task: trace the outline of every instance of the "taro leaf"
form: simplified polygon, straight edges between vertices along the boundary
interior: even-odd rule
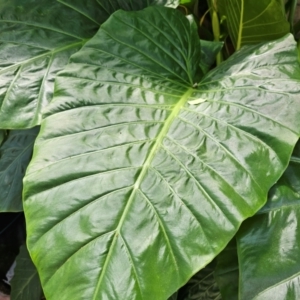
[[[232,0],[216,0],[217,7],[221,18],[224,16],[226,17],[226,23],[229,34],[235,48],[238,49],[242,46],[276,39],[282,37],[290,31],[290,26],[286,19],[284,6],[282,0],[262,0],[258,1]]]
[[[16,260],[16,266],[14,272],[14,276],[11,282],[12,291],[11,292],[11,300],[41,300],[42,290],[41,285],[37,271],[30,257],[27,249],[25,245],[20,247],[20,252]]]
[[[10,131],[6,140],[0,148],[0,212],[17,212],[23,210],[22,203],[22,191],[23,185],[22,181],[27,167],[32,155],[33,145],[39,129],[40,128],[36,127],[31,129]]]
[[[217,257],[216,260],[217,263],[215,271],[215,277],[222,296],[222,300],[234,300],[238,299],[239,275],[239,271],[236,242],[235,237]]]
[[[300,299],[300,287],[299,283],[300,275],[300,232],[299,228],[300,212],[300,151],[299,147],[294,153],[287,170],[275,186],[271,190],[267,205],[254,217],[246,221],[238,235],[238,249],[240,265],[240,295],[241,299],[256,299],[263,300],[271,299],[275,300],[294,299]]]
[[[65,66],[71,55],[80,49],[87,39],[91,38],[99,28],[101,22],[105,21],[112,12],[120,8],[135,9],[143,8],[151,4],[167,5],[174,6],[178,1],[174,0],[130,1],[131,5],[124,1],[115,0],[109,1],[105,0],[73,1],[39,0],[26,1],[20,0],[1,1],[0,10],[0,79],[1,86],[0,93],[0,128],[11,129],[21,129],[33,127],[41,122],[43,108],[52,100],[54,81],[57,72]]]
[[[177,10],[154,6],[138,12],[118,11],[103,25],[95,37],[73,56],[69,65],[57,76],[55,96],[47,110],[35,148],[34,156],[26,175],[24,193],[29,250],[40,274],[47,300],[58,299],[106,299],[166,299],[215,257],[226,245],[236,232],[242,221],[255,213],[265,203],[268,190],[283,173],[298,137],[300,125],[300,107],[299,103],[300,75],[295,42],[292,36],[267,44],[242,50],[204,78],[196,89],[192,88],[199,73],[200,47],[196,28]],[[206,99],[201,105],[191,105],[188,100]]]

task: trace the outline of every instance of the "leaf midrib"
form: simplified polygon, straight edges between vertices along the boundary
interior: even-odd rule
[[[117,238],[120,233],[122,227],[130,208],[133,201],[136,193],[139,189],[142,182],[158,150],[162,143],[162,142],[171,126],[173,121],[177,116],[179,114],[180,110],[187,101],[187,100],[194,90],[193,88],[188,88],[187,90],[175,106],[172,112],[167,119],[152,148],[145,162],[144,163],[139,176],[138,177],[132,191],[119,222],[117,228],[116,226],[114,237],[104,263],[97,285],[93,296],[93,300],[97,300],[97,296],[100,290],[103,279],[105,275],[108,264],[114,248],[116,244]]]

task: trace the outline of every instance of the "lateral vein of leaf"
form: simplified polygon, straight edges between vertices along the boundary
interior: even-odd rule
[[[250,25],[244,26],[244,30],[246,28],[261,27],[260,28],[263,26],[278,24],[282,25],[282,21],[286,19],[284,19],[282,20],[273,22],[261,23],[256,23],[256,22],[252,25]],[[271,31],[270,33],[272,33]]]
[[[78,42],[56,49],[52,50],[36,56],[20,62],[13,64],[10,66],[0,69],[0,74],[1,74],[10,69],[18,67],[26,64],[38,59],[49,55],[50,54],[52,55],[61,52],[70,48],[74,48],[80,45],[82,45],[87,41],[85,40],[80,41],[82,42]]]
[[[82,110],[87,109],[91,109],[91,107],[95,107],[98,106],[102,108],[103,107],[110,107],[108,108],[115,107],[123,106],[127,108],[129,107],[127,106],[139,108],[140,107],[152,109],[153,108],[164,110],[172,110],[172,108],[176,105],[160,104],[162,105],[156,104],[153,105],[149,104],[145,104],[133,103],[127,102],[129,103],[107,103],[101,104],[97,103],[95,104],[91,103],[87,106],[82,107],[82,106],[73,107],[63,111],[55,112],[55,116],[59,115],[60,114],[69,113],[67,112],[79,109]],[[51,114],[46,118],[51,118],[52,114]]]
[[[14,84],[19,76],[20,76],[21,71],[23,66],[20,66],[17,73],[14,77],[9,86],[7,90],[4,98],[0,106],[0,110],[1,112],[4,105],[7,100],[12,88],[13,88]]]
[[[232,186],[232,184],[231,184],[211,166],[207,163],[191,152],[186,148],[182,145],[176,142],[176,141],[169,137],[167,137],[168,139],[180,148],[186,153],[190,155],[195,158],[195,160],[199,161],[200,163],[204,165],[214,173],[226,184],[233,190],[233,194],[235,194],[251,209],[252,209],[250,206]],[[246,169],[246,173],[252,178],[248,171]],[[205,133],[204,133],[205,135],[207,134]]]
[[[164,121],[160,121],[152,120],[154,121],[148,120],[150,121],[139,121],[123,122],[115,124],[103,126],[85,130],[67,134],[61,136],[53,137],[49,138],[52,140],[56,140],[63,139],[66,137],[81,135],[84,135],[89,132],[98,131],[103,131],[108,129],[115,128],[121,126],[128,126],[140,124],[160,124],[164,123]],[[48,139],[44,139],[44,141],[48,141]],[[39,142],[38,140],[36,144],[40,143]]]
[[[141,286],[137,273],[136,267],[132,258],[132,256],[129,250],[129,248],[121,234],[119,235],[121,240],[122,241],[124,246],[125,246],[125,250],[127,253],[129,260],[129,262],[132,266],[133,271],[134,275],[134,276],[136,279],[137,284],[139,291],[141,297],[143,298]]]
[[[37,46],[33,44],[29,44],[21,42],[14,41],[10,40],[0,40],[0,42],[7,43],[9,43],[19,45],[23,45],[31,47],[37,49],[47,50],[47,51],[51,50],[50,48],[46,48],[39,45],[40,46]]]
[[[184,89],[179,90],[173,87],[166,86],[162,80],[157,81],[157,74],[155,74],[154,79],[156,80],[155,85],[163,87],[164,89],[168,89],[178,93],[180,96],[186,90],[186,86],[184,86]],[[76,61],[75,58],[72,62],[76,63],[76,65],[79,65],[90,66],[94,68],[95,68],[95,64],[91,64],[84,62]],[[128,72],[126,72],[123,70],[117,70],[117,73],[120,74],[128,75],[136,78],[141,76],[138,75],[136,76]],[[103,69],[114,72],[115,74],[116,70],[115,69],[109,68],[106,66],[100,65],[102,69]],[[66,69],[66,73],[64,73],[60,75],[61,77],[68,76],[68,70],[69,69]],[[164,80],[173,84],[175,83],[175,82],[171,82],[170,80],[166,79]],[[74,72],[72,69],[71,71],[72,75]],[[177,81],[176,83],[176,87],[178,86]],[[154,83],[152,80],[153,84],[155,84]],[[63,75],[66,74],[67,74],[67,75]]]
[[[262,215],[270,213],[277,211],[288,209],[294,208],[292,209],[295,210],[300,209],[300,203],[296,203],[291,204],[287,204],[274,207],[268,208],[263,208],[255,214],[258,215]],[[295,201],[299,202],[299,196],[297,200]]]
[[[129,44],[127,44],[109,34],[109,32],[102,28],[100,29],[107,34],[111,39],[122,45],[131,49],[135,52],[140,54],[151,61],[155,64],[159,65],[161,67],[171,74],[178,78],[179,80],[184,82],[189,85],[191,84],[191,83],[187,81],[176,73],[171,69],[167,68],[165,65],[143,52],[139,49]],[[108,53],[112,56],[118,57],[114,54],[112,53]],[[129,64],[134,65],[132,62],[128,62]],[[96,49],[99,51],[104,51],[101,49]],[[142,69],[140,66],[138,67],[141,69]]]
[[[97,0],[97,2],[103,9],[107,14],[109,17],[111,14],[111,12],[107,10],[107,8],[103,5],[102,1]]]
[[[119,145],[106,148],[98,150],[93,150],[88,152],[82,153],[75,155],[69,156],[56,161],[47,165],[42,165],[44,166],[40,169],[34,170],[34,172],[31,172],[30,175],[31,175],[46,168],[48,168],[56,164],[60,163],[64,161],[71,160],[75,158],[87,156],[92,154],[99,153],[111,150],[111,149],[115,149],[128,146],[133,145],[143,144],[144,143],[153,141],[153,139],[144,139],[146,140],[141,140],[134,142],[126,143]],[[0,173],[1,175],[1,171]]]
[[[132,65],[151,74],[152,74],[157,78],[161,78],[164,80],[174,84],[179,85],[185,88],[187,88],[188,87],[184,84],[178,81],[167,78],[163,76],[148,69],[144,68],[139,65],[136,64],[131,61],[129,61],[120,56],[118,56],[109,52],[104,51],[103,49],[95,48],[88,46],[89,49],[92,49],[96,51],[104,53],[117,58],[122,61],[126,62],[128,65]],[[187,82],[186,82],[186,83],[190,84]],[[117,71],[119,70],[114,70]]]
[[[143,87],[139,85],[136,85],[124,82],[120,82],[108,81],[96,79],[91,79],[82,77],[74,76],[70,76],[69,74],[66,76],[60,76],[60,78],[72,78],[76,80],[80,80],[92,82],[97,82],[105,84],[120,86],[125,86],[132,87],[136,89],[139,89],[143,91],[149,91],[155,93],[159,92],[161,95],[165,95],[173,97],[180,98],[181,96],[179,95],[166,93],[161,91],[147,88]]]
[[[4,19],[0,20],[0,23],[7,23],[20,24],[24,25],[38,28],[43,29],[44,29],[55,32],[59,33],[63,35],[69,36],[77,39],[82,40],[85,38],[81,37],[65,32],[62,31],[57,29],[45,26],[43,26],[40,24],[33,24],[25,22],[14,20],[2,20]]]
[[[75,210],[68,215],[63,217],[60,221],[54,224],[51,223],[51,225],[50,229],[47,230],[34,242],[37,243],[46,235],[50,232],[54,230],[55,230],[56,227],[72,217],[76,214],[87,208],[92,205],[106,197],[108,197],[114,194],[124,190],[133,188],[133,184],[132,186],[128,186],[116,189],[112,191],[100,196],[101,197],[98,196],[91,200],[86,204]],[[113,229],[112,233],[114,231]]]
[[[245,171],[253,181],[257,187],[258,188],[261,190],[263,189],[261,187],[253,176],[238,159],[222,144],[214,138],[207,132],[199,126],[196,125],[183,118],[179,117],[177,118],[181,119],[184,122],[197,129],[201,131],[206,136],[210,139],[218,146],[223,149],[223,151]],[[274,153],[274,151],[272,148],[272,152]],[[270,148],[269,146],[268,148]]]
[[[300,158],[298,157],[292,156],[290,159],[290,161],[296,163],[300,163]]]
[[[160,146],[179,164],[188,175],[191,179],[192,178],[201,191],[203,192],[206,197],[207,200],[223,215],[227,218],[227,217],[221,209],[215,202],[204,188],[201,184],[195,177],[180,160],[171,152],[166,148],[164,146]],[[233,223],[228,219],[230,221],[231,225]],[[210,243],[209,244],[210,246]]]
[[[164,225],[162,221],[155,208],[148,197],[144,194],[142,190],[139,188],[138,190],[142,196],[146,201],[148,204],[152,209],[155,215],[161,229],[166,242],[168,248],[171,255],[176,272],[179,274],[179,269],[174,252],[172,248],[170,240],[167,233]]]
[[[65,2],[61,0],[55,0],[58,2],[72,9],[82,15],[96,24],[100,26],[101,24],[99,23],[90,16],[88,15],[82,11],[78,9],[74,6],[70,5],[70,4]]]
[[[36,279],[33,277],[37,277],[38,279],[38,274],[36,270],[32,271],[34,272],[27,280],[23,281],[22,282],[21,290],[20,287],[18,293],[14,295],[14,299],[18,299],[16,298],[20,296],[18,295],[23,295],[25,294],[24,291],[27,287],[28,288],[29,283],[34,279]],[[24,277],[23,273],[21,276],[23,275],[23,277]],[[21,284],[17,285],[20,286],[20,285]],[[16,273],[15,275],[17,275]]]
[[[267,144],[263,141],[261,140],[257,137],[227,122],[223,120],[215,118],[210,115],[202,113],[203,112],[195,111],[191,110],[187,108],[183,108],[183,110],[200,115],[204,116],[223,124],[229,127],[238,132],[239,132],[248,137],[252,140],[260,144],[269,149],[272,153],[276,154],[276,152]],[[249,174],[251,177],[250,173]]]
[[[275,33],[269,32],[261,34],[252,35],[248,35],[243,38],[245,40],[247,40],[249,38],[253,38],[258,37],[258,38],[266,36],[277,36],[281,34],[281,33],[285,33],[285,30],[281,30],[283,31],[276,31]]]
[[[152,167],[149,168],[154,171],[159,178],[161,178],[166,184],[168,188],[172,193],[175,197],[176,195],[180,201],[185,209],[187,210],[194,220],[198,223],[200,228],[203,233],[203,235],[207,242],[207,245],[210,245],[211,243],[207,237],[203,229],[203,227],[199,220],[192,211],[187,205],[184,201],[175,191],[171,186],[169,182],[166,179],[156,168]],[[216,204],[214,203],[213,203],[214,205]],[[166,151],[165,148],[164,150]]]
[[[152,170],[158,177],[164,181],[168,188],[172,193],[174,196],[178,197],[178,198],[183,205],[189,212],[193,219],[201,225],[199,221],[194,214],[189,208],[183,200],[178,194],[172,187],[168,181],[166,179],[155,167],[151,166],[149,166],[149,170]]]
[[[257,19],[264,14],[273,3],[274,1],[273,0],[269,1],[269,2],[265,9],[260,12],[259,14],[255,15],[255,17],[251,19],[244,22],[244,24],[250,23],[255,20]]]
[[[182,40],[182,35],[178,34],[178,30],[175,30],[173,25],[170,23],[169,18],[165,18],[162,14],[160,10],[157,10],[157,12],[164,20],[169,26],[177,37],[177,41],[180,41],[181,45],[181,47],[177,47],[177,44],[174,44],[173,41],[168,38],[168,35],[158,27],[153,24],[155,23],[151,23],[146,20],[147,19],[141,20],[147,22],[149,26],[152,26],[161,32],[166,38],[181,54],[184,58],[186,63],[187,69],[187,73],[189,77],[189,79],[192,85],[194,84],[192,76],[191,78],[191,73],[189,61],[188,57],[190,58],[191,56],[191,50],[190,52],[191,46],[191,38],[189,38],[188,49],[188,56],[186,56],[185,55],[183,51],[180,49],[185,49],[186,47]],[[183,30],[185,31],[186,37],[190,37],[190,35],[186,27],[181,18],[177,19],[182,25]]]
[[[98,239],[105,237],[105,236],[110,234],[114,232],[115,231],[111,231],[104,233],[100,235],[93,237],[86,243],[83,245],[69,256],[61,263],[59,267],[55,269],[54,273],[46,280],[43,282],[43,286],[45,286],[54,278],[55,274],[59,272],[59,271],[67,261],[68,261],[75,255],[80,251],[89,245],[93,242],[94,242]],[[31,251],[33,252],[33,247],[30,248],[32,249]]]
[[[137,31],[147,39],[153,43],[157,48],[161,49],[163,53],[164,53],[174,61],[175,63],[174,65],[178,64],[181,68],[186,74],[190,81],[190,84],[193,85],[193,81],[191,77],[191,73],[190,75],[187,70],[180,60],[179,60],[174,56],[172,55],[164,48],[158,43],[149,36],[142,31],[137,27],[135,27],[127,23],[120,19],[115,16],[116,19],[118,20],[122,23],[132,28]],[[161,64],[156,61],[152,58],[150,59],[159,64]],[[185,61],[187,61],[186,57],[182,54]],[[164,67],[164,68],[168,70],[174,74],[173,71],[168,69]],[[179,77],[176,73],[176,75],[178,78],[182,79],[184,78]],[[137,48],[131,47],[130,48],[137,50]],[[151,57],[145,54],[144,55],[149,58]]]
[[[160,146],[162,146],[162,142],[170,127],[173,121],[178,114],[181,108],[187,101],[188,97],[195,91],[191,88],[189,88],[174,108],[172,112],[165,122],[163,128],[157,137],[156,141],[153,146],[143,165],[142,169],[137,179],[132,192],[128,200],[127,204],[121,217],[114,236],[113,241],[110,248],[104,263],[97,286],[92,300],[96,300],[99,291],[109,263],[109,260],[115,246],[118,235],[120,232],[124,222],[135,196],[137,189],[139,189],[141,183],[145,176],[149,166],[154,158],[157,151]]]
[[[253,299],[253,300],[258,299],[259,296],[264,294],[270,290],[271,290],[277,286],[279,286],[285,284],[285,283],[294,279],[300,276],[300,272],[297,272],[297,273],[277,283],[269,287],[263,291],[257,294]],[[289,293],[288,295],[290,295]]]
[[[137,169],[140,167],[126,167],[122,168],[114,169],[110,170],[101,172],[94,172],[91,174],[86,175],[79,178],[72,179],[55,186],[45,189],[47,190],[37,192],[34,194],[35,196],[43,193],[46,192],[56,189],[56,188],[69,183],[78,181],[87,179],[87,178],[91,179],[89,178],[100,176],[104,174],[107,174],[112,173],[116,171],[120,171],[133,169]],[[32,175],[31,173],[30,175]],[[73,173],[72,175],[74,175]]]
[[[284,128],[298,136],[299,134],[290,128],[289,128],[285,125],[281,123],[276,120],[272,119],[269,117],[254,110],[250,108],[239,104],[235,102],[228,102],[219,100],[215,100],[211,102],[215,102],[223,104],[230,106],[230,105],[238,107],[246,111],[248,111],[258,115],[266,119],[267,120],[271,121],[271,122],[276,124]]]

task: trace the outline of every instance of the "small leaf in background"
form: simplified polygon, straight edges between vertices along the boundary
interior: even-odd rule
[[[14,276],[11,282],[11,300],[40,300],[42,295],[42,290],[41,285],[37,271],[30,257],[26,246],[24,245],[20,247],[20,252],[16,260],[16,266],[14,270]]]
[[[294,152],[288,168],[275,186],[271,189],[269,198],[267,204],[260,210],[258,214],[243,223],[238,235],[238,253],[240,265],[240,295],[241,299],[271,300],[295,300],[300,299],[300,287],[299,283],[300,265],[300,185],[300,143]]]
[[[238,300],[239,274],[239,269],[237,251],[236,242],[235,237],[226,247],[216,258],[216,266],[214,274],[216,280],[222,296],[222,300]]]
[[[211,41],[201,40],[200,45],[201,43],[201,56],[200,67],[203,73],[204,74],[205,74],[211,69],[214,64],[215,63],[217,54],[222,50],[223,44],[222,42]]]
[[[226,23],[229,34],[234,46],[238,50],[242,45],[254,44],[280,38],[290,32],[290,25],[286,19],[284,5],[282,0],[260,0],[255,2],[253,6],[253,1],[235,0],[216,0],[217,7],[220,17],[226,16]]]
[[[0,148],[0,212],[17,212],[23,210],[22,199],[23,178],[27,167],[32,156],[33,145],[39,130],[39,126],[31,129],[23,130],[10,131],[6,140]]]
[[[42,112],[52,99],[55,76],[67,63],[71,55],[79,50],[84,44],[89,39],[96,33],[101,24],[115,11],[120,8],[127,10],[136,10],[144,8],[150,5],[165,5],[174,7],[180,2],[176,0],[139,0],[134,1],[102,0],[77,1],[35,0],[31,1],[15,0],[1,0],[0,11],[1,18],[0,27],[0,79],[1,83],[0,98],[0,129],[23,129],[33,127],[40,124],[42,117]]]
[[[300,74],[295,41],[292,36],[286,36],[279,41],[243,49],[201,79],[200,61],[201,57],[197,27],[177,10],[154,6],[138,12],[116,11],[83,48],[71,58],[69,64],[57,77],[55,95],[45,113],[41,131],[35,145],[35,152],[25,178],[24,201],[28,234],[28,247],[39,272],[47,300],[70,300],[80,294],[83,299],[146,299],[165,300],[187,282],[190,277],[208,264],[231,240],[244,220],[257,212],[266,203],[268,190],[278,179],[286,167],[300,132],[299,106]],[[189,100],[208,99],[197,105],[189,105]]]

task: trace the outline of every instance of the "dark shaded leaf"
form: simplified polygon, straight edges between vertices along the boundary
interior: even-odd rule
[[[265,203],[268,189],[278,180],[287,165],[294,146],[298,138],[300,125],[299,82],[300,75],[295,42],[290,35],[278,41],[242,50],[222,65],[201,79],[199,42],[196,28],[178,11],[166,8],[152,7],[139,12],[129,13],[119,10],[102,26],[97,35],[72,57],[69,65],[57,76],[55,97],[47,109],[39,137],[35,145],[34,157],[26,175],[24,194],[29,239],[28,243],[33,259],[39,270],[47,299],[73,299],[79,294],[86,299],[149,299],[164,300],[171,295],[193,275],[209,263],[227,244],[236,232],[242,221],[255,213]]]
[[[11,300],[41,300],[42,290],[41,285],[37,271],[30,257],[26,246],[24,245],[20,248],[20,252],[16,260],[16,266],[14,272],[14,276],[11,282]]]
[[[239,276],[239,270],[237,252],[236,242],[235,237],[226,247],[216,258],[217,265],[214,273],[218,286],[221,292],[222,298],[224,300],[238,300]]]
[[[0,212],[17,212],[23,210],[22,201],[22,191],[23,185],[22,181],[27,167],[32,156],[33,144],[40,128],[36,127],[28,130],[22,130],[10,131],[6,140],[0,148]]]

